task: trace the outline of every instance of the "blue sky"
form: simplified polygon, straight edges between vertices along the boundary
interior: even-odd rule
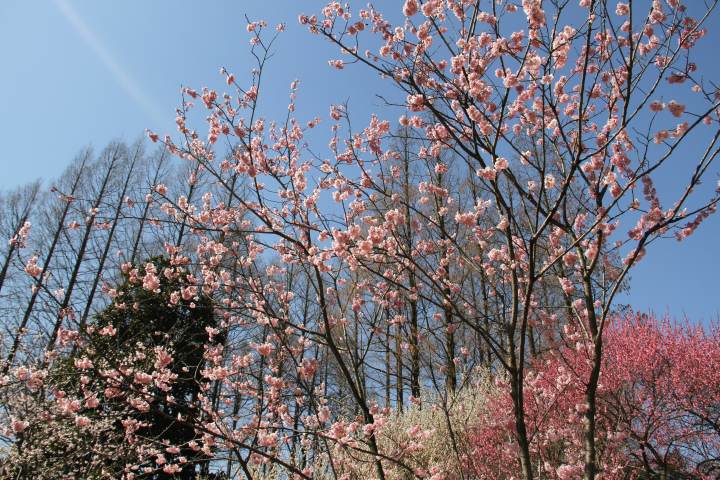
[[[327,59],[339,57],[335,49],[296,24],[298,13],[316,13],[326,2],[314,0],[151,0],[126,0],[119,2],[92,0],[1,0],[0,5],[0,56],[3,72],[0,76],[0,188],[7,188],[39,178],[50,179],[57,176],[80,148],[90,143],[99,147],[116,138],[134,140],[147,128],[163,133],[174,133],[174,110],[178,103],[181,84],[197,88],[209,86],[222,90],[223,83],[217,71],[222,65],[242,79],[250,67],[244,16],[267,19],[272,25],[285,22],[289,30],[279,39],[277,54],[269,66],[264,102],[270,117],[286,109],[289,82],[300,78],[299,113],[326,115],[330,104],[349,100],[357,126],[363,124],[380,101],[371,94],[382,91],[384,84],[364,68],[347,68],[340,73],[327,67]],[[633,273],[631,302],[635,308],[705,320],[718,318],[720,303],[717,275],[720,265],[720,216],[713,216],[691,237],[680,245],[672,239],[655,245]],[[712,31],[699,47],[700,60],[710,60],[720,35]],[[381,0],[373,3],[384,10],[401,8],[401,1]],[[707,77],[720,80],[719,62],[708,62]],[[677,171],[669,170],[661,181],[672,183]]]

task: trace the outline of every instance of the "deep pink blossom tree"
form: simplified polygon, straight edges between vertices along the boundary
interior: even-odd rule
[[[706,331],[699,327],[686,327],[642,315],[613,320],[606,331],[604,341],[604,356],[598,388],[597,439],[600,454],[598,466],[604,478],[715,478],[720,470],[720,432],[718,422],[720,412],[718,370],[720,359],[720,340],[716,324]],[[538,475],[547,478],[570,479],[581,478],[583,470],[583,438],[586,382],[592,363],[592,346],[577,333],[570,333],[568,337],[576,341],[559,347],[533,365],[527,377],[525,393],[526,412],[531,434],[531,449]],[[473,435],[475,449],[467,456],[470,474],[482,478],[510,478],[517,467],[516,445],[511,441],[513,426],[511,421],[512,402],[505,388],[499,388],[486,415],[482,416]]]

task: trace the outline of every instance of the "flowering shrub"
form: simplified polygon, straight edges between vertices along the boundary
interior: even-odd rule
[[[456,393],[444,398],[434,395],[426,395],[402,410],[395,409],[383,417],[382,425],[376,432],[379,448],[389,459],[386,470],[387,478],[398,479],[421,477],[450,480],[463,478],[470,442],[468,425],[474,424],[479,416],[494,413],[487,411],[486,398],[493,389],[489,372],[484,372],[479,379]],[[374,475],[374,467],[372,455],[361,453],[340,443],[329,458],[333,463],[326,468],[343,478],[368,478]]]
[[[13,388],[4,392],[12,414],[19,417],[10,420],[10,428],[18,440],[3,463],[7,474],[39,478],[116,478],[137,472],[148,478],[163,478],[177,474],[182,478],[195,478],[196,463],[205,462],[210,450],[201,451],[194,425],[198,418],[199,372],[203,367],[204,348],[208,342],[207,328],[212,329],[214,322],[208,298],[198,297],[191,301],[175,298],[174,292],[188,286],[182,268],[171,265],[165,258],[154,258],[139,266],[125,265],[125,282],[113,293],[115,302],[100,313],[80,341],[78,332],[61,331],[58,356],[46,370],[20,367],[13,371]]]
[[[613,479],[638,478],[716,478],[720,470],[720,331],[715,324],[708,332],[699,327],[685,327],[642,315],[619,319],[610,324],[604,340],[605,357],[598,387],[597,434],[602,478]],[[539,477],[565,480],[582,478],[583,473],[585,392],[589,370],[589,348],[580,335],[571,332],[567,335],[568,345],[557,349],[538,361],[527,374],[525,396],[532,453]],[[471,436],[474,447],[468,469],[477,478],[513,478],[518,467],[516,447],[513,440],[512,402],[502,384],[488,400],[487,414],[481,416]]]

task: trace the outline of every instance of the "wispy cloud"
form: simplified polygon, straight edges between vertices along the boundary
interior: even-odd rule
[[[72,5],[65,0],[52,0],[65,18],[73,27],[83,40],[94,52],[103,64],[112,74],[122,88],[150,117],[153,122],[160,124],[164,123],[165,117],[138,83],[114,57],[109,50],[105,47],[97,36],[82,19]]]

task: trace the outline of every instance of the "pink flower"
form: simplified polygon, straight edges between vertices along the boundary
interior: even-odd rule
[[[148,385],[152,383],[152,376],[146,373],[142,372],[139,372],[135,374],[134,378],[134,382],[140,384],[144,385]]]
[[[37,277],[42,273],[42,269],[37,265],[38,257],[33,255],[28,261],[24,269],[26,273],[33,277]]]
[[[665,104],[661,102],[657,101],[654,101],[650,103],[649,107],[651,111],[656,112],[662,111],[665,107]]]
[[[145,275],[143,279],[143,286],[146,290],[155,291],[159,289],[160,285],[159,279],[154,273],[150,272]]]
[[[173,474],[178,473],[181,471],[181,467],[176,464],[168,464],[163,467],[163,472],[169,474]]]
[[[253,348],[262,356],[266,357],[270,355],[273,351],[275,347],[270,343],[262,343],[264,344],[254,345],[253,344]]]
[[[84,416],[79,415],[75,417],[75,422],[76,426],[81,427],[81,428],[86,426],[90,424],[91,422],[89,418],[85,416]]]
[[[408,95],[407,99],[407,103],[408,107],[411,111],[421,111],[425,109],[424,104],[424,100],[422,95]]]
[[[29,423],[28,422],[17,419],[12,419],[11,417],[11,427],[14,433],[19,433],[23,431],[29,427]]]
[[[277,445],[278,440],[278,436],[276,432],[271,433],[269,434],[265,432],[260,432],[258,435],[258,444],[263,447],[273,447]]]
[[[561,465],[556,471],[557,475],[560,480],[579,480],[582,476],[582,468],[578,466],[572,465]]]
[[[494,248],[488,252],[488,258],[492,261],[497,261],[501,259],[502,257],[502,251],[498,249]]]
[[[403,13],[406,17],[410,17],[414,15],[418,12],[418,5],[417,0],[406,0],[403,7]]]
[[[96,395],[94,393],[93,395],[85,399],[85,406],[88,408],[95,408],[99,405],[99,401]]]
[[[566,295],[571,295],[575,290],[574,286],[571,280],[570,280],[566,278],[558,278],[559,281],[562,289]]]
[[[494,167],[485,167],[484,169],[480,169],[476,172],[479,177],[488,180],[495,180],[497,172]]]
[[[546,21],[544,12],[541,7],[541,0],[523,0],[522,3],[523,10],[525,11],[530,29],[536,29],[540,28],[545,25]]]
[[[502,157],[498,157],[495,161],[494,164],[494,168],[499,171],[507,169],[509,167],[509,163],[506,159]]]
[[[458,212],[455,216],[455,221],[466,226],[471,227],[475,225],[477,221],[475,213],[470,212],[462,213]]]
[[[556,183],[555,177],[553,175],[549,174],[547,175],[546,175],[544,179],[544,183],[545,189],[550,190],[554,188]]]
[[[563,257],[563,261],[565,265],[569,267],[573,266],[576,262],[578,258],[577,254],[573,252],[567,252]]]
[[[681,116],[685,109],[685,105],[679,104],[674,100],[671,100],[668,104],[667,106],[673,116],[677,117]]]
[[[668,138],[669,138],[670,134],[671,133],[666,130],[662,130],[658,132],[657,132],[654,137],[654,141],[657,145],[661,143]]]
[[[141,412],[145,412],[149,411],[150,407],[150,405],[145,401],[139,398],[132,398],[128,400],[128,402],[131,406]],[[106,397],[107,395],[107,389],[106,391]]]
[[[89,369],[93,367],[93,362],[89,359],[85,357],[85,358],[80,359],[76,359],[74,362],[76,368],[83,370]]]

